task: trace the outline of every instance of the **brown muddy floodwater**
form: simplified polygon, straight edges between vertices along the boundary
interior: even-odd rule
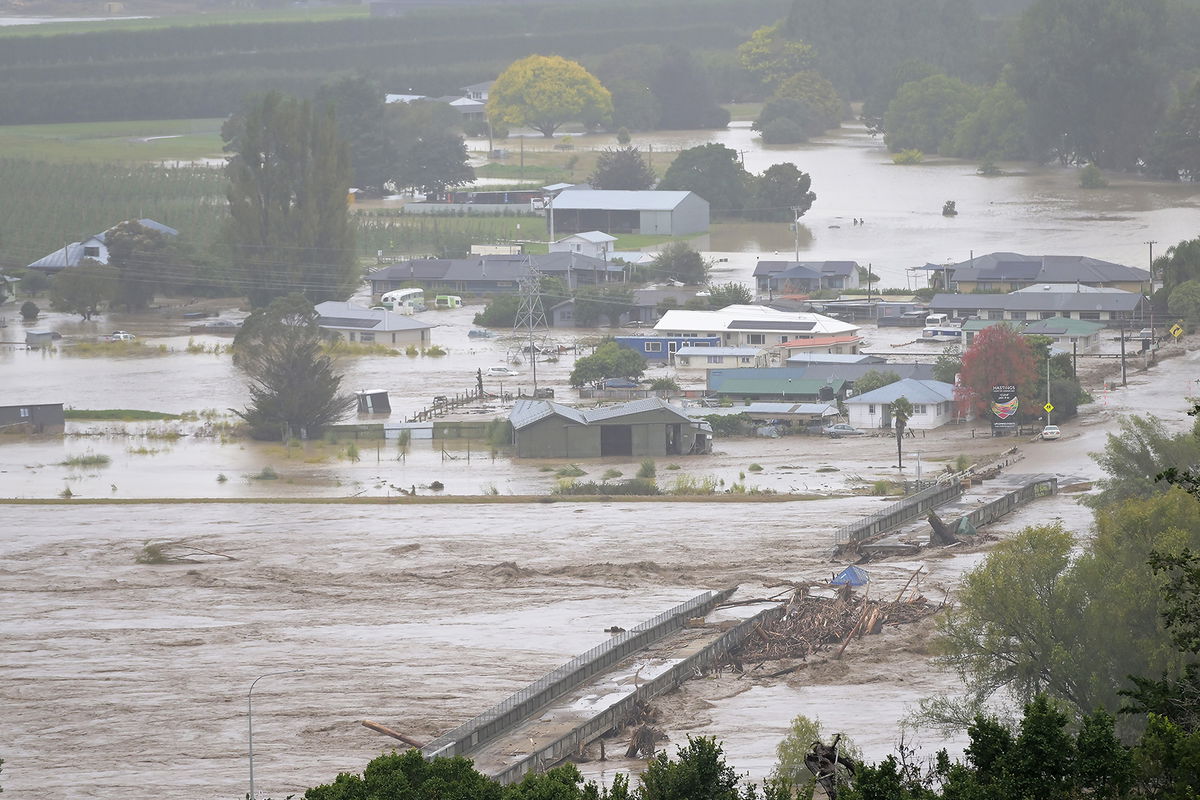
[[[304,673],[266,678],[255,689],[255,767],[260,794],[279,798],[363,765],[393,743],[359,726],[366,717],[424,739],[438,735],[604,638],[609,626],[629,627],[704,590],[740,583],[747,598],[782,580],[818,580],[842,566],[828,561],[832,529],[889,501],[883,497],[831,496],[819,500],[755,504],[699,502],[485,505],[292,505],[286,504],[0,505],[0,753],[4,787],[14,798],[122,800],[152,791],[185,800],[243,796],[247,792],[246,693],[253,678],[285,668]],[[786,160],[811,173],[818,198],[801,227],[802,258],[868,261],[889,285],[906,286],[910,267],[999,250],[1087,255],[1144,266],[1149,238],[1166,245],[1196,235],[1195,187],[1116,178],[1110,190],[1080,191],[1074,169],[1038,168],[999,178],[980,178],[970,163],[933,159],[914,167],[893,167],[881,145],[855,126],[803,147],[765,149],[745,125],[712,134],[659,134],[634,140],[669,147],[716,140],[742,151],[752,172]],[[479,445],[441,449],[416,441],[407,454],[368,445],[351,461],[343,443],[292,450],[233,439],[205,419],[182,423],[73,423],[63,439],[0,439],[0,497],[48,499],[69,488],[76,497],[255,499],[389,494],[440,479],[447,494],[546,494],[562,464],[517,461]],[[661,704],[673,744],[690,732],[722,737],[734,767],[760,779],[791,716],[803,712],[853,736],[874,759],[890,750],[897,721],[918,697],[955,691],[956,679],[929,667],[924,631],[915,629],[850,648],[845,663],[816,665],[773,684],[722,677],[693,682]],[[211,347],[229,340],[187,334],[181,307],[137,316],[112,315],[87,324],[50,312],[36,326],[60,330],[68,343],[124,328],[167,353],[148,357],[84,358],[0,346],[0,402],[63,402],[77,408],[135,408],[174,412],[213,410],[218,423],[246,401],[245,385],[225,354],[187,352],[188,340]],[[961,453],[979,458],[1017,444],[1021,458],[1009,471],[1098,477],[1089,453],[1101,449],[1120,412],[1155,414],[1174,431],[1190,426],[1183,398],[1200,392],[1200,353],[1193,351],[1131,376],[1128,388],[1102,392],[1056,443],[972,439],[970,428],[937,431],[905,445],[911,470],[916,450],[934,472]],[[660,485],[684,474],[779,491],[843,494],[879,478],[895,478],[894,441],[797,438],[718,441],[715,455],[657,464]],[[511,361],[513,341],[469,339],[475,307],[429,315],[446,358],[366,357],[346,360],[346,389],[388,389],[398,419],[473,384],[476,370]],[[788,225],[721,225],[701,244],[720,259],[714,279],[749,281],[755,260],[793,248]],[[940,598],[983,553],[931,554],[871,566],[874,587],[895,593],[919,565],[928,571],[920,590]],[[1059,518],[1086,537],[1091,515],[1066,495],[1036,502],[993,528],[1000,533]],[[911,333],[867,331],[868,348],[929,357],[937,350],[901,343]],[[197,547],[184,563],[138,563],[148,541]],[[537,368],[562,401],[579,399],[566,385],[575,354]],[[583,464],[591,481],[612,470],[631,476],[639,464],[611,459]],[[491,392],[532,388],[529,364],[515,382],[486,381]],[[61,462],[90,453],[110,456],[108,466],[74,468]],[[0,341],[23,341],[23,324],[8,310]],[[553,337],[567,346],[596,332],[554,331]],[[506,415],[507,406],[493,403],[470,411],[486,418]],[[280,474],[273,482],[251,477],[268,465]],[[941,217],[941,204],[953,198],[959,217]],[[587,765],[591,775],[627,765]]]

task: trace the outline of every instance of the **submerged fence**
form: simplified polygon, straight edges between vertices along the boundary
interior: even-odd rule
[[[537,681],[481,714],[427,744],[421,751],[428,758],[440,756],[449,757],[466,753],[512,728],[537,710],[633,653],[644,648],[683,626],[688,618],[705,615],[735,591],[736,587],[717,592],[709,591],[667,611],[593,648],[547,674]]]

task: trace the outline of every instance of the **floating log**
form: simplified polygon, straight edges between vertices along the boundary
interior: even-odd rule
[[[366,720],[362,720],[361,724],[365,727],[399,740],[411,747],[419,749],[423,748],[424,744],[381,724]]]

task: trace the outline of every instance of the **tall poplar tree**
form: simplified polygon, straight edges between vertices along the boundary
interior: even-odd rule
[[[244,287],[253,306],[262,307],[274,299],[294,292],[302,293],[313,303],[349,297],[360,276],[348,212],[347,197],[352,172],[347,145],[339,139],[333,113],[315,110],[312,104],[274,91],[249,99],[244,110],[227,121],[221,130],[228,156],[227,171],[234,286]]]

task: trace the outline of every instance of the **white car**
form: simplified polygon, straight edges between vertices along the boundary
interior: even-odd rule
[[[1057,440],[1061,438],[1061,429],[1056,425],[1047,425],[1042,430],[1039,437],[1044,440]]]
[[[110,334],[106,339],[109,341],[120,341],[129,342],[134,341],[136,337],[129,332],[117,330]]]
[[[516,377],[522,375],[518,371],[506,366],[494,366],[489,368],[483,373],[488,377]]]

